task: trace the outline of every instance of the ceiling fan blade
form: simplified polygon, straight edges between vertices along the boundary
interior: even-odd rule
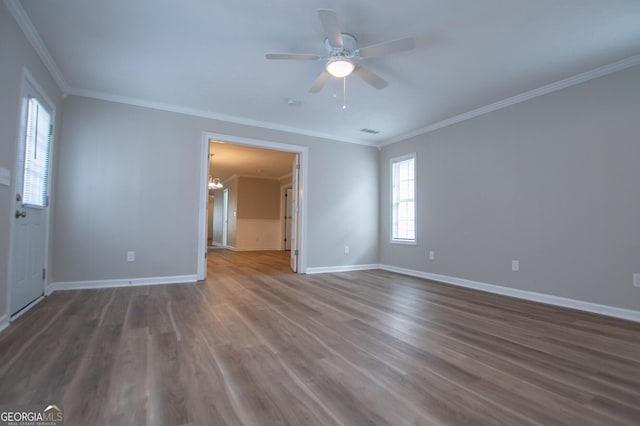
[[[372,72],[362,67],[357,67],[352,74],[360,78],[375,88],[379,90],[383,89],[388,86],[388,82]]]
[[[318,12],[326,37],[330,45],[335,48],[343,48],[343,41],[341,33],[338,22],[337,16],[335,11],[326,9],[319,9]]]
[[[363,59],[370,58],[387,54],[415,49],[415,40],[412,38],[404,38],[396,40],[377,44],[358,49],[353,53]]]
[[[325,69],[314,82],[309,90],[310,93],[317,93],[322,90],[322,89],[326,83],[332,76]]]
[[[287,54],[273,53],[269,53],[265,55],[265,59],[276,60],[319,60],[323,58],[319,55],[311,54]]]

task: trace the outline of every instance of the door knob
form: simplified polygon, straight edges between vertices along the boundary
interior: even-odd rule
[[[16,218],[21,218],[19,217],[25,218],[27,216],[27,212],[25,211],[19,212],[21,211],[16,210],[15,215]]]

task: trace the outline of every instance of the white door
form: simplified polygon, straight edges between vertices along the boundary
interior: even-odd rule
[[[29,84],[25,84],[25,91],[23,99],[23,109],[20,135],[18,160],[16,169],[15,184],[16,203],[14,217],[15,222],[12,243],[12,256],[10,286],[10,314],[15,314],[44,294],[46,227],[45,222],[48,203],[48,180],[50,143],[53,130],[51,113]]]
[[[291,227],[292,219],[292,200],[293,194],[292,188],[287,188],[285,192],[285,236],[284,240],[285,244],[285,250],[291,250],[291,233],[292,225]]]
[[[222,246],[225,247],[227,246],[228,223],[228,189],[223,189],[223,219],[222,227]]]
[[[292,185],[291,208],[291,217],[290,248],[291,252],[290,261],[291,268],[293,272],[297,272],[298,268],[298,243],[297,239],[298,233],[298,217],[299,207],[298,200],[299,172],[300,168],[299,161],[299,154],[296,154],[294,159],[292,175]]]

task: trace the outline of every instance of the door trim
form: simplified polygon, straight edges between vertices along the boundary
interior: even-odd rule
[[[280,185],[280,201],[281,199],[280,208],[280,221],[281,235],[280,242],[281,250],[286,251],[286,243],[285,239],[290,236],[286,233],[286,207],[287,199],[286,194],[288,189],[292,189],[291,184]]]
[[[45,239],[44,244],[44,266],[47,271],[51,271],[49,255],[50,235],[50,211],[52,203],[52,183],[54,179],[55,149],[57,126],[57,114],[56,107],[42,87],[33,76],[26,67],[22,67],[20,90],[17,105],[19,105],[17,117],[16,131],[14,143],[16,148],[14,162],[14,175],[11,187],[11,205],[10,212],[16,211],[18,206],[15,195],[17,189],[15,175],[16,171],[21,169],[20,162],[20,151],[22,127],[27,123],[23,123],[24,95],[29,84],[50,113],[54,129],[50,142],[49,178],[47,184],[47,193],[49,197],[49,202],[44,212]],[[14,253],[15,221],[11,219],[9,227],[9,240],[7,274],[6,314],[12,321],[38,303],[44,297],[40,297],[19,311],[11,317],[12,270]],[[52,276],[48,273],[43,283],[43,295],[47,295]]]
[[[0,333],[10,325],[8,314],[3,314],[5,315],[0,316]]]
[[[299,227],[298,244],[299,256],[298,261],[299,265],[298,273],[306,273],[306,256],[307,246],[306,237],[307,215],[307,197],[308,161],[309,152],[308,147],[304,146],[270,141],[205,131],[203,131],[201,140],[200,167],[200,195],[198,215],[198,228],[197,269],[196,273],[198,280],[204,280],[206,276],[206,235],[207,230],[206,213],[208,191],[207,187],[208,177],[208,162],[209,140],[212,139],[234,144],[294,153],[300,154],[300,175],[298,188],[299,196]]]
[[[229,212],[228,203],[228,188],[224,188],[223,191],[222,226],[222,247],[228,247],[228,210]]]

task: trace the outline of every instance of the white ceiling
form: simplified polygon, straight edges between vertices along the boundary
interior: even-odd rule
[[[428,129],[466,113],[615,62],[640,55],[640,1],[636,0],[379,0],[196,0],[174,1],[144,0],[6,0],[19,15],[21,5],[52,60],[46,61],[67,93],[124,101],[240,122],[360,143],[380,144]],[[266,61],[264,53],[324,53],[322,28],[316,11],[321,7],[336,10],[342,31],[355,35],[360,47],[403,37],[416,37],[416,50],[367,60],[362,63],[391,83],[381,92],[354,78],[347,79],[347,109],[342,111],[342,84],[330,84],[318,95],[307,91],[324,66],[322,62]],[[361,133],[362,127],[381,131],[377,136]],[[300,105],[288,106],[287,99],[299,101]]]

